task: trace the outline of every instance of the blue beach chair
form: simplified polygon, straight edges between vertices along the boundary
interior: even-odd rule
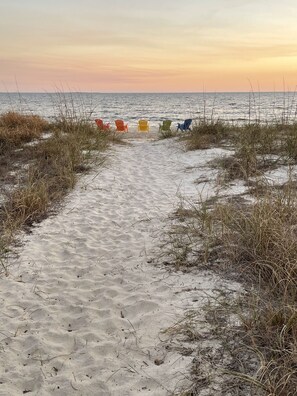
[[[178,123],[177,126],[177,132],[180,128],[181,131],[185,131],[187,130],[191,131],[190,124],[191,126],[192,120],[193,119],[187,119],[182,123]]]

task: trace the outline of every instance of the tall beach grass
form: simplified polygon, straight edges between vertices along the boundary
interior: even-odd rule
[[[227,148],[231,153],[212,162],[212,166],[216,168],[226,184],[242,180],[251,187],[249,191],[253,196],[248,200],[243,196],[229,202],[218,197],[210,201],[191,205],[191,209],[179,208],[176,214],[180,221],[179,225],[175,225],[168,239],[171,261],[179,269],[197,266],[201,268],[214,268],[222,274],[227,273],[237,274],[236,279],[246,284],[247,292],[236,304],[224,301],[221,307],[215,302],[211,316],[212,321],[223,312],[225,316],[217,326],[216,332],[233,358],[231,369],[225,371],[230,395],[267,395],[280,396],[295,395],[297,387],[297,201],[296,178],[291,171],[297,163],[297,135],[296,108],[295,103],[286,103],[287,108],[283,112],[280,117],[268,122],[261,118],[259,108],[257,121],[250,121],[238,125],[224,122],[217,118],[203,118],[197,121],[192,130],[182,137],[188,150],[202,150],[217,147]],[[288,169],[288,178],[275,185],[266,182],[266,172],[281,167]],[[194,383],[192,388],[183,394],[190,395],[198,395],[201,390],[201,382]],[[229,317],[237,317],[236,326],[226,325]],[[201,372],[196,372],[193,365],[193,376],[200,382]],[[253,361],[253,368],[245,369],[248,365],[244,359]]]
[[[51,123],[39,116],[31,114],[24,114],[12,111],[0,115],[0,153],[1,157],[0,176],[4,184],[8,182],[8,187],[4,192],[4,201],[0,208],[0,235],[3,247],[11,245],[19,231],[27,229],[37,222],[41,221],[61,200],[66,193],[76,185],[77,175],[88,170],[92,164],[101,165],[106,159],[106,150],[111,142],[119,142],[120,138],[113,133],[101,133],[90,118],[86,118],[87,111],[76,113],[73,104],[65,101],[60,104],[59,111],[55,121]],[[6,175],[13,171],[19,175],[14,178],[13,185],[9,185]]]

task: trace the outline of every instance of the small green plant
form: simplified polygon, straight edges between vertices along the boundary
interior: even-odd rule
[[[177,136],[177,133],[176,132],[171,130],[171,129],[167,130],[163,130],[159,131],[158,135],[159,137],[159,139],[165,139],[175,137]]]

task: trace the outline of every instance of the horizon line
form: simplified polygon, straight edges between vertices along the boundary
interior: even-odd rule
[[[258,91],[254,90],[250,91],[164,91],[160,92],[152,91],[134,92],[120,91],[115,92],[109,91],[62,91],[56,90],[58,91],[0,91],[0,94],[20,94],[18,95],[25,94],[207,94],[238,93],[248,93],[253,94],[258,93],[256,94],[263,93],[296,93],[296,90],[289,91],[291,90]]]

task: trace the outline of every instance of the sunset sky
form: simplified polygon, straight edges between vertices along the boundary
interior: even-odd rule
[[[283,80],[287,88],[295,89],[297,81],[297,0],[78,0],[0,0],[0,91],[55,91],[57,87],[72,90],[99,92],[145,92],[250,91],[250,83],[255,90],[283,90]]]

